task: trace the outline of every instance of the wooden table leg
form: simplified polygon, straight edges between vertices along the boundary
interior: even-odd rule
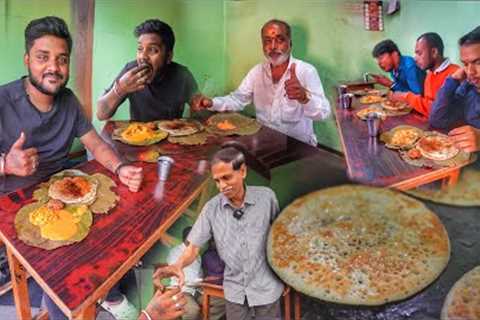
[[[452,187],[457,184],[459,176],[460,176],[460,169],[459,169],[450,173],[447,178],[445,178],[442,182],[442,189],[449,188],[447,187]]]
[[[95,320],[96,316],[96,306],[94,303],[78,313],[73,315],[72,319],[75,320]]]
[[[29,297],[27,278],[27,273],[24,268],[13,254],[7,246],[7,254],[9,265],[9,267],[12,279],[12,286],[17,316],[17,319],[24,320],[28,320],[32,319]]]
[[[301,318],[301,307],[300,294],[296,291],[294,291],[294,319],[296,320],[300,320]]]
[[[208,293],[204,292],[202,298],[202,308],[203,320],[208,320],[209,318],[209,297]]]
[[[291,320],[291,293],[293,289],[289,288],[287,292],[284,291],[283,295],[284,301],[284,320]]]

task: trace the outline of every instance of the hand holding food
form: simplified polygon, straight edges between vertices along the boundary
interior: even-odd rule
[[[117,81],[116,80],[114,91],[120,96],[124,96],[130,93],[138,91],[144,89],[147,82],[151,75],[152,69],[148,64],[141,64],[129,70]]]
[[[211,108],[213,106],[213,102],[212,99],[202,94],[198,93],[192,97],[191,103],[191,107],[193,111],[199,111],[203,109]]]
[[[374,80],[377,83],[386,87],[391,87],[393,83],[393,81],[386,77],[382,75],[370,74],[370,75]]]

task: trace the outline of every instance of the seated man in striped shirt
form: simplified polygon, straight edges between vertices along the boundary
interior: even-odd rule
[[[189,244],[183,254],[174,264],[158,270],[154,275],[165,273],[165,269],[178,276],[180,285],[184,283],[185,276],[182,270],[195,261],[201,247],[214,237],[219,256],[225,263],[223,286],[224,290],[227,320],[246,319],[253,313],[256,319],[280,319],[280,299],[284,286],[268,266],[266,256],[266,242],[269,229],[279,210],[277,199],[273,191],[265,187],[246,186],[244,181],[247,173],[244,153],[233,147],[226,147],[217,152],[213,157],[211,164],[212,175],[220,192],[205,205],[187,238]]]
[[[418,67],[423,70],[428,71],[425,79],[423,95],[411,91],[403,92],[394,92],[389,95],[389,100],[406,102],[418,112],[426,117],[429,116],[432,104],[436,97],[438,92],[444,83],[447,77],[460,68],[459,66],[450,62],[450,60],[443,55],[444,45],[440,36],[436,33],[429,32],[422,35],[417,39],[415,50],[415,60]]]

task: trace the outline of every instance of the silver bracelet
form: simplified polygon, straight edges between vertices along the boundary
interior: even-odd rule
[[[6,154],[2,153],[0,155],[0,176],[4,176],[6,175],[5,172],[5,166],[6,158]]]
[[[145,317],[149,320],[153,320],[151,316],[150,316],[146,310],[141,310],[141,313],[145,315]]]

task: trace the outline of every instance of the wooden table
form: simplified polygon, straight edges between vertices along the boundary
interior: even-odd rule
[[[337,123],[347,165],[349,178],[355,181],[364,184],[383,187],[389,187],[401,190],[406,190],[441,179],[445,185],[452,185],[456,183],[459,175],[460,168],[470,163],[470,162],[461,165],[436,169],[415,167],[407,163],[400,158],[398,151],[389,149],[376,138],[369,137],[366,122],[359,119],[355,114],[365,106],[360,104],[357,98],[354,98],[351,109],[343,109],[338,103],[335,110]],[[381,124],[380,131],[384,132],[402,124],[414,126],[424,130],[429,130],[428,120],[413,110],[409,115],[389,117]],[[363,87],[359,85],[355,85],[355,90]]]
[[[0,198],[0,237],[7,247],[13,282],[13,287],[18,319],[31,319],[26,275],[27,271],[68,317],[76,319],[94,319],[96,301],[105,296],[112,286],[120,280],[160,238],[201,192],[207,181],[207,175],[197,173],[198,159],[193,155],[184,154],[180,157],[172,156],[176,161],[169,178],[164,185],[158,181],[156,164],[135,163],[143,167],[145,176],[141,191],[137,193],[131,193],[126,186],[120,184],[117,178],[112,177],[119,185],[116,191],[121,198],[116,207],[107,214],[94,216],[94,222],[87,238],[77,244],[48,251],[28,246],[18,239],[14,227],[15,213],[24,205],[32,202],[31,197],[34,187],[23,189]],[[112,176],[108,171],[95,161],[89,161],[78,168],[88,173],[100,172]]]
[[[297,185],[298,179],[307,181],[290,193],[293,198],[313,190],[346,181],[343,157],[311,146],[264,126],[257,134],[249,136],[209,138],[208,143],[202,146],[180,146],[165,142],[149,147],[132,147],[111,139],[110,134],[119,123],[107,122],[101,136],[113,146],[122,157],[134,159],[143,151],[157,148],[175,159],[170,178],[165,185],[159,184],[156,164],[134,162],[144,168],[145,181],[140,192],[132,193],[96,161],[91,161],[78,168],[88,173],[100,172],[111,176],[119,185],[116,190],[122,200],[108,215],[96,215],[89,236],[80,243],[50,251],[34,248],[26,245],[17,238],[13,223],[16,212],[24,205],[32,202],[31,197],[34,187],[26,188],[0,198],[0,237],[7,246],[12,273],[15,302],[19,319],[31,319],[26,274],[30,274],[68,317],[76,319],[95,319],[95,301],[104,296],[164,234],[201,192],[208,183],[208,165],[205,161],[217,150],[222,142],[233,140],[242,142],[247,148],[253,169],[275,182],[278,175],[276,168],[286,164],[296,172],[288,177]],[[296,319],[300,318],[300,297],[296,295],[294,301]]]

